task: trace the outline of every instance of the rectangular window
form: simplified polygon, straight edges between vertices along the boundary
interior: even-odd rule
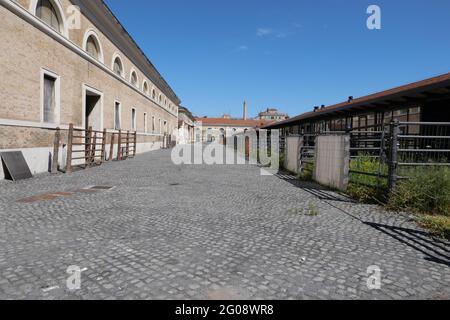
[[[121,107],[119,102],[115,102],[115,106],[114,113],[115,114],[114,119],[115,117],[114,128],[116,130],[120,130],[121,128]]]
[[[155,118],[153,115],[152,120],[152,133],[155,133],[155,125],[156,127],[155,122]]]
[[[159,119],[159,134],[163,133],[162,132],[162,126],[161,119]]]
[[[144,113],[144,133],[147,133],[148,132],[147,123],[147,113]]]
[[[132,124],[131,128],[132,126],[132,131],[136,131],[136,109],[134,108],[132,108]]]
[[[57,79],[46,74],[45,73],[43,81],[44,88],[43,89],[43,122],[50,123],[55,123],[56,115],[56,83]]]
[[[167,121],[164,121],[164,133],[166,134],[168,132],[167,129]]]

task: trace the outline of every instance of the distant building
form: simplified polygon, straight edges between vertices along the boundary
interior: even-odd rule
[[[288,119],[289,117],[286,113],[282,113],[280,112],[275,108],[267,108],[267,110],[259,113],[258,117],[256,119],[262,120],[273,121],[283,121]]]
[[[248,130],[256,129],[271,123],[270,121],[260,120],[254,120],[250,119],[246,120],[240,119],[214,118],[196,118],[195,139],[196,142],[212,142],[217,141],[223,143],[227,134],[227,130],[231,130],[231,135],[234,135],[242,133]]]
[[[196,128],[195,137],[195,142],[212,142],[217,141],[221,143],[225,142],[227,131],[231,132],[231,135],[236,135],[244,132],[248,130],[256,129],[269,124],[274,121],[261,120],[259,119],[247,119],[247,107],[246,102],[244,102],[243,111],[243,119],[233,119],[230,115],[224,114],[221,118],[195,117]]]
[[[189,144],[194,142],[194,133],[195,119],[191,112],[185,107],[180,106],[178,110],[178,129],[177,142],[180,144]]]

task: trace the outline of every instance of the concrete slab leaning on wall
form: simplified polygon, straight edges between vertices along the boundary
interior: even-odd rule
[[[323,185],[340,190],[345,191],[347,188],[349,180],[350,144],[350,137],[347,135],[325,135],[316,137],[315,166],[313,175],[313,179],[317,182]]]

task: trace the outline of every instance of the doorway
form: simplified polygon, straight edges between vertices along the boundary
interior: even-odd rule
[[[87,129],[91,126],[93,130],[103,130],[103,94],[97,90],[84,86],[83,95],[83,128]]]

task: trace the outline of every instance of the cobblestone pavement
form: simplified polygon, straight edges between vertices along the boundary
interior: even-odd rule
[[[356,204],[335,193],[323,190],[315,185],[297,182],[284,176],[261,176],[259,168],[252,166],[176,166],[171,163],[168,150],[149,153],[128,161],[111,163],[71,175],[43,176],[16,183],[0,182],[0,298],[7,299],[410,299],[450,299],[449,244],[433,240],[415,226],[407,216],[390,214],[375,206]],[[81,289],[73,291],[66,288],[67,268],[73,265],[81,267]],[[381,290],[369,290],[367,286],[367,268],[373,265],[381,267]],[[79,190],[94,185],[116,187],[111,190]],[[57,197],[47,195],[62,191]]]

